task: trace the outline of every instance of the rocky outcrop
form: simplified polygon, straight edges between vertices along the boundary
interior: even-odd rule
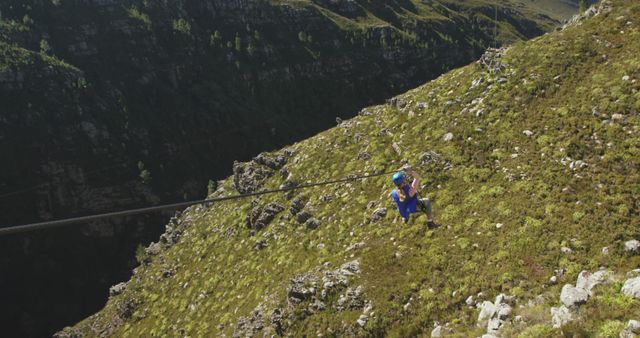
[[[284,210],[283,206],[279,204],[274,202],[268,204],[263,207],[257,207],[252,210],[247,217],[247,226],[251,229],[258,231],[269,225],[276,215]]]
[[[637,299],[640,299],[640,277],[634,277],[636,278],[631,278],[625,281],[625,282],[621,290],[622,293],[630,297],[633,297]]]
[[[240,337],[260,335],[266,335],[273,333],[285,336],[287,327],[297,320],[325,311],[330,307],[336,311],[363,310],[363,314],[359,318],[355,324],[363,327],[369,319],[367,315],[371,310],[373,305],[365,299],[365,289],[361,286],[351,286],[351,281],[360,271],[360,262],[356,260],[344,264],[336,269],[323,270],[319,268],[314,271],[294,276],[289,282],[286,291],[286,303],[289,305],[285,308],[276,307],[269,311],[267,304],[262,303],[253,310],[250,316],[243,316],[237,321],[234,332],[234,337]]]
[[[554,307],[550,308],[553,327],[558,328],[577,318],[577,311],[580,306],[586,303],[593,293],[593,289],[598,285],[610,283],[614,281],[613,272],[608,270],[600,270],[594,273],[587,271],[583,271],[579,273],[575,286],[569,284],[565,284],[562,289],[560,296],[560,300],[562,304],[560,307]]]
[[[477,325],[480,327],[486,327],[487,333],[489,335],[496,334],[504,324],[508,321],[512,311],[512,305],[515,301],[515,297],[501,294],[496,297],[495,302],[485,301],[476,305],[480,310],[477,321]]]

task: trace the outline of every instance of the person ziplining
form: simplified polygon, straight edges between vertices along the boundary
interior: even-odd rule
[[[411,214],[420,211],[425,212],[428,218],[427,223],[428,228],[435,228],[439,226],[433,221],[432,206],[430,200],[427,198],[420,199],[418,192],[420,185],[421,179],[417,172],[410,168],[405,168],[404,170],[414,180],[410,183],[408,183],[403,172],[399,171],[392,176],[392,180],[396,187],[391,193],[391,196],[396,204],[398,212],[402,216],[405,223],[408,222]]]

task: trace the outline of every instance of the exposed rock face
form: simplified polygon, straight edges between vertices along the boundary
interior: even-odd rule
[[[127,284],[123,282],[113,286],[110,288],[109,293],[110,296],[115,296],[121,294],[126,288]]]
[[[365,289],[361,286],[350,286],[351,278],[360,273],[360,263],[356,260],[344,264],[336,269],[323,271],[319,268],[314,271],[295,276],[289,281],[286,294],[286,301],[288,305],[286,308],[275,308],[269,312],[267,305],[261,304],[253,310],[250,316],[240,317],[236,325],[233,337],[240,337],[261,335],[268,336],[273,333],[280,335],[286,335],[287,326],[296,320],[298,316],[307,317],[326,310],[329,306],[338,311],[358,310],[363,309],[363,313],[355,324],[362,326],[366,325],[369,313],[372,307],[371,303],[365,300]],[[267,322],[265,313],[269,313]]]
[[[558,308],[554,307],[551,308],[552,323],[554,328],[559,328],[574,319],[572,312],[564,305]]]
[[[640,299],[640,277],[636,277],[634,278],[628,279],[624,284],[621,290],[622,293],[628,296],[633,297],[637,299]]]
[[[640,250],[640,241],[633,239],[635,240],[630,240],[626,242],[625,241],[624,248],[625,246],[625,251],[633,253],[638,253]]]
[[[480,308],[480,312],[478,316],[477,325],[480,327],[486,327],[487,334],[491,335],[496,334],[508,319],[512,312],[512,307],[508,304],[513,304],[515,301],[515,297],[503,294],[499,294],[496,298],[494,303],[487,301],[477,304],[477,307]]]
[[[577,307],[585,303],[589,297],[589,293],[585,289],[581,288],[577,288],[570,284],[566,284],[562,289],[561,296],[560,294],[560,299],[563,305],[569,308],[573,307]]]
[[[284,210],[283,206],[277,203],[270,203],[263,207],[257,207],[253,209],[247,217],[247,224],[249,228],[256,230],[260,230],[269,225],[276,215]]]
[[[587,291],[590,296],[592,293],[592,289],[596,286],[602,284],[611,283],[613,280],[613,271],[602,270],[594,273],[591,273],[587,271],[582,271],[578,276],[576,284],[576,288],[581,288]]]
[[[613,272],[608,270],[600,270],[594,273],[587,271],[582,271],[578,276],[575,287],[571,284],[567,284],[563,286],[560,296],[560,300],[562,304],[559,308],[551,307],[551,313],[553,326],[558,328],[573,320],[577,317],[577,309],[582,305],[587,302],[592,295],[595,287],[601,284],[611,283],[614,279]]]
[[[387,215],[387,211],[386,208],[379,208],[375,210],[371,216],[371,221],[373,222],[377,222],[383,219]]]

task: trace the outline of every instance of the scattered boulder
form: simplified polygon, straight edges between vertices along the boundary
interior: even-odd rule
[[[508,48],[488,48],[485,52],[480,58],[477,62],[487,69],[491,74],[500,73],[504,71],[507,66],[501,61],[502,57],[506,54]]]
[[[365,246],[365,242],[358,242],[353,244],[348,247],[347,247],[346,251],[356,250],[361,248]]]
[[[624,330],[620,333],[619,337],[622,338],[637,338],[640,333],[640,322],[635,320],[630,320]]]
[[[349,277],[353,276],[360,272],[359,261],[355,260],[344,264],[340,268],[324,272],[324,276],[322,278],[322,282],[321,299],[325,299],[328,295],[334,293],[334,291],[342,287],[346,287],[348,285]]]
[[[360,309],[364,308],[365,302],[363,298],[363,286],[359,286],[356,288],[351,288],[351,287],[346,290],[345,294],[341,295],[336,304],[335,308],[339,311],[349,310]]]
[[[447,133],[443,136],[442,140],[446,142],[452,141],[454,136],[453,133],[449,132]]]
[[[278,335],[283,335],[284,333],[284,324],[285,324],[283,316],[283,310],[279,308],[275,308],[277,309],[274,309],[269,318],[270,323],[273,328]]]
[[[153,242],[155,243],[151,243],[146,249],[145,247],[145,252],[149,255],[157,255],[161,252],[162,248],[160,244],[161,243]]]
[[[492,333],[497,333],[499,330],[502,324],[502,322],[499,318],[495,317],[490,319],[487,325],[487,333],[491,334]]]
[[[498,296],[497,294],[495,301],[495,305],[503,304],[504,303],[509,304],[513,304],[515,301],[515,296],[510,296],[503,294],[499,294]]]
[[[474,306],[476,303],[473,296],[469,296],[465,301],[465,303],[469,306]]]
[[[250,318],[242,316],[238,319],[235,330],[233,336],[234,338],[247,337],[253,337],[257,332],[261,331],[264,327],[263,315],[263,311],[262,306],[258,305],[253,311]]]
[[[371,216],[371,221],[373,222],[377,222],[383,219],[387,214],[387,209],[385,208],[379,208],[375,210]]]
[[[554,328],[559,328],[571,321],[574,320],[574,316],[568,308],[564,306],[558,308],[554,307],[551,308],[552,322]]]
[[[116,304],[116,311],[117,315],[122,321],[126,321],[128,319],[132,316],[137,304],[136,303],[132,298],[127,298],[129,299],[124,299]]]
[[[589,292],[582,288],[577,288],[570,284],[566,284],[562,289],[560,297],[562,304],[568,308],[576,308],[585,303],[589,296]]]
[[[309,220],[313,215],[309,212],[305,210],[302,211],[296,214],[296,220],[299,224],[303,224]]]
[[[573,250],[571,248],[567,247],[561,247],[561,252],[565,254],[569,254],[573,253]]]
[[[314,218],[309,218],[305,224],[305,225],[307,229],[313,230],[317,228],[321,225],[321,223],[318,219]]]
[[[501,306],[498,312],[498,317],[499,319],[504,321],[505,320],[509,317],[512,312],[512,308],[508,305],[504,304],[506,306]]]
[[[402,109],[406,107],[407,105],[407,101],[404,99],[400,97],[394,97],[390,99],[389,102],[392,106],[394,106],[399,109]]]
[[[266,167],[257,164],[253,162],[244,163],[238,162],[234,162],[233,167],[234,188],[241,194],[255,192],[258,188],[262,186],[264,180],[272,175],[273,171]]]
[[[288,157],[285,152],[280,152],[275,154],[271,154],[262,153],[257,156],[253,159],[253,162],[267,167],[272,170],[278,170],[281,168],[287,163]]]
[[[524,130],[522,133],[526,136],[530,137],[531,136],[534,134],[532,131],[528,130]]]
[[[291,206],[289,210],[291,214],[295,216],[296,215],[301,211],[302,211],[306,203],[305,199],[301,197],[297,197],[295,198],[294,198],[291,204]]]
[[[369,317],[367,315],[363,314],[362,314],[357,321],[357,323],[360,327],[364,327],[368,321]]]
[[[624,245],[625,247],[625,251],[633,253],[638,253],[640,250],[640,241],[634,239],[632,240],[626,241]]]
[[[591,291],[595,286],[602,284],[609,283],[613,281],[613,271],[602,270],[594,273],[591,273],[587,271],[582,271],[578,276],[576,284],[576,288],[580,288],[585,289],[588,293],[590,297]]]
[[[478,306],[481,310],[478,316],[477,324],[479,327],[483,327],[487,325],[488,321],[494,316],[497,311],[497,310],[496,306],[491,302],[489,301],[485,301],[480,304],[478,304]]]
[[[637,299],[640,299],[640,277],[634,277],[636,278],[631,278],[626,281],[625,282],[621,290],[622,293],[628,296],[633,297]]]
[[[270,224],[276,216],[276,215],[284,210],[284,207],[276,202],[272,202],[263,207],[257,207],[252,210],[247,217],[247,224],[249,228],[256,230],[260,230]]]
[[[122,282],[120,283],[110,287],[109,292],[109,296],[112,297],[118,295],[122,293],[126,290],[127,284],[128,283]]]
[[[307,275],[299,275],[291,279],[287,291],[287,297],[290,304],[297,304],[309,299],[314,295],[316,290],[315,286],[317,282],[313,276]]]
[[[53,338],[80,338],[85,336],[82,331],[76,328],[70,327],[65,327],[64,329],[54,334],[53,333]]]
[[[420,155],[419,159],[421,164],[425,165],[427,164],[439,162],[440,158],[440,155],[432,151],[428,151]]]
[[[444,330],[442,326],[441,325],[437,325],[432,331],[431,333],[431,337],[434,338],[440,338],[444,336]]]

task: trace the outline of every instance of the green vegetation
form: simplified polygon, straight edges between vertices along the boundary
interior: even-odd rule
[[[285,331],[292,336],[323,334],[402,337],[428,335],[435,322],[449,322],[456,335],[463,337],[483,334],[475,325],[478,312],[463,305],[466,297],[482,291],[489,299],[500,292],[515,295],[522,304],[540,294],[547,293],[554,302],[518,310],[532,325],[506,328],[513,337],[550,337],[588,333],[603,337],[614,337],[629,319],[640,317],[637,301],[621,295],[619,283],[598,289],[584,308],[583,319],[560,330],[550,327],[549,306],[556,305],[562,283],[573,283],[579,271],[606,266],[622,275],[640,264],[640,257],[623,254],[620,241],[637,236],[639,213],[637,197],[640,180],[640,10],[640,4],[612,0],[614,10],[572,27],[511,47],[499,61],[505,68],[493,74],[477,63],[460,68],[403,95],[389,104],[365,108],[360,116],[289,148],[294,154],[284,167],[295,182],[320,181],[360,173],[387,171],[399,167],[404,159],[416,164],[425,181],[424,194],[433,200],[435,215],[444,226],[434,230],[425,229],[425,215],[419,215],[406,225],[399,221],[389,197],[389,177],[370,178],[362,182],[312,188],[291,193],[189,208],[181,217],[182,240],[140,267],[123,294],[110,300],[105,309],[74,327],[83,333],[98,327],[121,337],[164,336],[179,332],[189,336],[231,336],[240,316],[250,317],[260,303],[267,309],[287,308],[287,288],[293,276],[320,271],[358,258],[362,271],[350,284],[362,286],[374,312],[362,329],[356,322],[362,310],[339,311],[332,307],[311,316],[294,311]],[[258,231],[246,228],[250,210],[275,201],[286,208],[265,228]],[[314,231],[298,224],[288,211],[295,197],[308,201],[306,208],[322,223]],[[119,310],[126,304],[136,304],[133,313],[118,327]],[[386,207],[389,213],[381,222],[372,222],[370,216],[377,207]],[[263,188],[276,188],[284,183],[281,174],[265,179]],[[567,270],[559,285],[545,285],[558,268]],[[231,177],[218,187],[228,195],[234,191]],[[437,160],[427,161],[426,152],[437,153]],[[574,254],[563,254],[559,248],[569,246]],[[600,252],[604,246],[612,248],[607,256]],[[346,249],[357,243],[363,243],[360,249]],[[163,279],[163,270],[176,271]],[[446,133],[452,133],[451,141],[442,140]]]
[[[183,18],[180,18],[173,21],[173,29],[178,32],[182,33],[188,36],[191,35],[191,25],[188,21]]]
[[[63,1],[7,0],[0,3],[0,88],[3,99],[2,154],[13,161],[2,168],[3,192],[21,190],[43,181],[53,183],[6,199],[4,220],[10,224],[34,215],[64,216],[59,212],[84,214],[123,208],[123,203],[140,204],[199,198],[206,192],[208,178],[226,175],[233,160],[281,146],[334,125],[334,116],[351,117],[363,105],[380,101],[477,58],[493,42],[491,7],[494,1],[465,0],[405,1],[253,1],[246,7],[243,1],[215,2],[149,1]],[[104,268],[77,275],[73,283],[79,286],[72,296],[48,289],[53,300],[15,295],[14,299],[31,299],[33,303],[69,304],[67,309],[45,314],[24,302],[13,307],[7,321],[21,325],[32,335],[45,336],[54,324],[80,319],[79,313],[101,302],[85,295],[112,278],[128,271],[137,243],[155,237],[157,214],[140,220],[143,231],[128,231],[128,219],[115,219],[116,230],[107,235],[118,237],[105,245],[119,255],[101,255],[94,246],[81,242],[94,255],[76,254],[77,261]],[[500,44],[542,34],[559,23],[516,0],[502,1]],[[69,260],[56,260],[57,254],[38,255],[47,261],[37,266],[6,259],[20,271],[31,268],[35,275],[58,273],[57,263],[75,270]],[[64,251],[71,240],[60,231],[59,235],[31,243],[36,248]],[[19,289],[9,286],[4,290],[33,290],[36,284],[45,284],[41,278],[25,277]],[[458,244],[468,249],[474,243],[467,237]],[[145,170],[129,167],[144,158]],[[301,30],[307,34],[304,43],[297,38]],[[342,175],[340,166],[331,169],[331,174]],[[16,241],[11,242],[17,252],[24,253]],[[349,170],[360,169],[356,163],[348,163]],[[98,303],[85,304],[89,297]],[[455,210],[446,216],[455,219]],[[335,246],[323,249],[330,254]],[[353,215],[344,222],[358,220]],[[369,197],[361,195],[358,203]]]
[[[131,6],[127,11],[130,17],[138,20],[144,24],[147,29],[151,29],[151,27],[152,23],[150,17],[146,14],[139,11],[135,6]],[[175,28],[177,23],[179,27],[180,26],[188,25],[188,23],[184,22],[178,23],[174,22],[174,28],[177,30],[185,30],[189,31],[191,27],[185,27]],[[184,33],[188,34],[188,32]]]
[[[588,7],[588,0],[579,0],[579,7],[581,12],[585,12]]]

